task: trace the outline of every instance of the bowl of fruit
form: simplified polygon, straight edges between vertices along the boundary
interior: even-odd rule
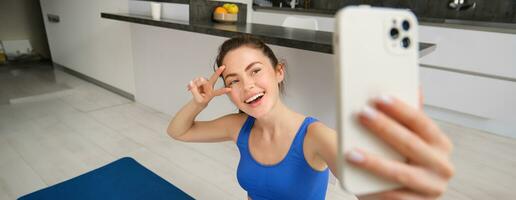
[[[237,5],[235,4],[234,4],[227,3],[222,6],[220,6],[216,7],[213,13],[213,19],[218,22],[229,23],[233,23],[237,21],[238,19],[238,15],[239,9]]]

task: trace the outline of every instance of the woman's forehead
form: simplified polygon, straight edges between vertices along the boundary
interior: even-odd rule
[[[233,71],[244,70],[248,65],[249,64],[255,62],[259,62],[263,64],[268,64],[268,58],[259,50],[254,48],[248,47],[241,47],[239,48],[231,51],[226,54],[222,64],[226,66],[224,73],[226,73],[229,71]]]

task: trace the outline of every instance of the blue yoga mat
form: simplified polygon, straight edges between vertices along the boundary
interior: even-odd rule
[[[125,157],[87,173],[63,182],[21,197],[18,200],[42,200],[47,199],[58,200],[62,199],[85,200],[127,200],[172,199],[177,200],[194,199],[187,194],[143,166],[130,157]]]

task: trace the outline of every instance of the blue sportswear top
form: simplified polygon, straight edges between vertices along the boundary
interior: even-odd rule
[[[325,199],[328,181],[329,169],[327,168],[322,171],[315,170],[309,165],[304,156],[303,149],[303,143],[308,125],[318,120],[311,117],[306,117],[298,131],[293,141],[287,154],[282,161],[273,165],[265,165],[258,162],[253,158],[250,152],[248,143],[251,130],[255,120],[253,117],[249,116],[240,131],[237,141],[237,145],[240,152],[240,159],[237,171],[237,179],[242,188],[247,191],[249,197],[253,200],[300,200],[304,199],[317,200]]]

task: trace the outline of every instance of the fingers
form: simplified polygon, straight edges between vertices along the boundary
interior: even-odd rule
[[[216,82],[218,78],[222,73],[225,69],[225,66],[223,65],[221,66],[220,66],[210,78],[208,82],[212,85],[210,86],[214,86],[214,85]]]
[[[425,196],[415,192],[405,189],[397,189],[399,190],[395,190],[389,191],[381,195],[381,199],[389,199],[412,200],[430,200],[435,199],[435,197],[429,196]]]
[[[424,166],[437,172],[445,177],[451,177],[452,173],[451,165],[448,160],[448,157],[443,155],[440,151],[436,151],[422,140],[415,134],[409,130],[381,112],[378,112],[372,108],[368,107],[359,115],[359,121],[369,129],[374,134],[386,142],[400,153],[405,156],[410,160],[416,163]]]
[[[445,190],[447,182],[437,176],[435,176],[421,168],[413,167],[404,163],[386,159],[373,155],[361,150],[356,149],[351,151],[346,154],[346,159],[356,166],[369,171],[372,173],[391,181],[397,182],[407,188],[416,192],[431,196],[440,196]]]
[[[199,77],[189,82],[193,83],[191,84],[189,83],[187,87],[189,91],[193,88],[191,87],[197,87],[197,88],[199,92],[202,96],[205,96],[206,93],[210,93],[212,90],[212,88],[206,87],[207,83],[208,83],[206,79],[202,77]]]
[[[196,87],[202,86],[201,82],[203,79],[206,80],[202,77],[198,77],[194,79],[190,81],[190,82],[187,87],[189,91],[190,89],[191,91],[191,87],[193,86],[197,86]],[[190,84],[191,83],[193,84]]]
[[[199,85],[200,85],[203,91],[203,96],[210,95],[211,95],[211,94],[213,90],[213,86],[203,77],[201,77],[199,81]]]
[[[197,103],[198,102],[202,102],[203,100],[203,98],[200,93],[198,89],[198,88],[193,81],[190,81],[189,83],[189,87],[191,92],[193,96]]]
[[[187,87],[194,97],[196,101],[201,103],[210,101],[214,96],[219,96],[223,94],[225,94],[231,91],[231,88],[221,88],[215,91],[213,91],[213,87],[210,83],[209,81],[202,77],[199,77],[195,79],[191,81],[190,81]]]
[[[229,88],[223,87],[225,88],[221,88],[213,92],[214,97],[215,96],[218,96],[231,92],[231,88],[227,87]]]
[[[418,97],[419,103],[419,109],[422,110],[424,106],[424,98],[422,90],[422,87],[420,86],[418,91],[419,99]]]
[[[407,189],[395,189],[397,190],[393,190],[385,192],[371,194],[365,195],[359,197],[360,200],[386,200],[384,199],[393,200],[403,200],[407,199],[414,200],[426,200],[435,199],[435,197],[426,196]]]
[[[451,150],[451,143],[447,137],[442,132],[436,124],[432,122],[432,120],[425,115],[422,110],[419,110],[408,105],[398,99],[391,97],[387,96],[383,96],[376,101],[375,102],[377,108],[395,120],[399,122],[412,131],[417,134],[425,141],[431,145],[438,147],[444,150],[444,152],[449,153]]]

